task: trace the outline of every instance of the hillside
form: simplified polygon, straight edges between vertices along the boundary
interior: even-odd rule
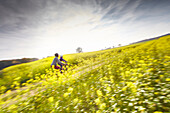
[[[37,58],[21,58],[23,59],[19,59],[7,60],[1,60],[0,63],[0,70],[2,70],[4,68],[14,65],[24,63],[30,62],[38,60]]]
[[[127,112],[152,113],[161,113],[170,111],[169,106],[169,84],[170,80],[169,76],[170,58],[169,54],[170,52],[170,36],[164,36],[154,40],[122,47],[118,48],[100,51],[85,53],[64,55],[64,57],[68,60],[71,66],[69,67],[68,71],[62,74],[59,72],[49,67],[53,57],[48,58],[29,63],[9,67],[2,70],[2,74],[1,78],[4,80],[9,81],[9,84],[1,85],[1,92],[3,92],[7,87],[12,88],[0,96],[0,112],[21,112],[26,113],[39,112],[43,113],[56,112],[95,112],[99,113],[106,112],[114,112],[118,113]],[[11,72],[17,69],[18,75],[11,79]],[[22,79],[30,77],[22,83]],[[14,92],[10,90],[15,89]],[[35,73],[39,72],[39,74]]]
[[[31,79],[35,79],[36,76],[41,76],[39,75],[45,74],[49,71],[46,71],[51,68],[50,65],[54,57],[53,55],[53,57],[49,57],[32,62],[16,65],[5,68],[2,70],[0,70],[0,86],[5,86],[5,90],[3,87],[3,90],[0,90],[0,94],[1,93],[5,91],[5,92],[10,89],[11,90],[15,88],[10,86],[13,84],[11,83],[15,82],[15,78],[20,77],[20,78],[18,81],[20,86],[22,86],[22,84],[30,80]],[[117,53],[121,53],[122,49],[135,48],[141,45],[139,44],[132,44],[134,45],[129,45],[129,46],[112,49],[98,51],[92,52],[80,53],[70,54],[64,55],[64,59],[65,59],[68,61],[69,65],[72,65],[72,67],[78,65],[80,66],[82,61],[91,58],[95,58],[101,55],[114,51]],[[7,81],[9,82],[6,82]]]
[[[139,43],[149,41],[161,38],[161,37],[168,36],[170,35],[170,33],[156,37],[152,38],[150,38],[143,40],[132,43],[131,44]]]

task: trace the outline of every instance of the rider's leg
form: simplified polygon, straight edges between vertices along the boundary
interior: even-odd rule
[[[62,64],[58,64],[60,65],[60,70],[63,70],[63,65]]]

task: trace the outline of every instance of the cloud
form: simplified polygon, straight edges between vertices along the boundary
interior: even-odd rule
[[[170,16],[168,11],[170,10],[170,2],[167,0],[157,1],[159,0],[91,0],[36,0],[2,0],[0,3],[0,47],[5,50],[2,53],[6,50],[5,54],[7,56],[12,52],[14,56],[32,56],[33,54],[36,56],[46,56],[58,51],[63,54],[67,53],[74,52],[77,47],[82,45],[84,51],[91,51],[101,49],[107,46],[117,45],[118,43],[127,44],[136,40],[151,36],[154,36],[168,32],[170,29],[167,25],[169,25],[170,21],[169,20]],[[26,49],[27,53],[23,51]]]

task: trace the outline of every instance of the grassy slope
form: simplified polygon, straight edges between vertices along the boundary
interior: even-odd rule
[[[48,79],[45,81],[39,81],[43,82],[42,86],[38,87],[40,91],[36,94],[30,97],[25,100],[12,105],[10,107],[4,108],[0,111],[7,112],[15,111],[22,112],[68,112],[72,111],[77,112],[90,112],[94,111],[101,112],[123,112],[136,111],[140,112],[169,111],[169,102],[168,100],[169,86],[168,82],[170,81],[168,77],[170,47],[168,45],[170,41],[170,36],[166,36],[156,40],[141,44],[135,48],[132,45],[120,48],[118,48],[122,51],[114,49],[112,50],[106,50],[105,54],[99,58],[94,60],[105,60],[105,64],[88,71],[78,76],[72,76],[72,74],[60,75],[58,79],[52,72],[48,71]],[[82,53],[77,55],[84,56],[88,54],[94,56],[94,53]],[[87,59],[82,62],[91,61],[91,59]]]
[[[45,69],[49,69],[50,65],[50,62],[52,58],[47,58],[45,59],[44,59],[28,63],[21,64],[13,66],[8,67],[2,70],[0,77],[1,77],[0,81],[0,85],[4,85],[8,87],[11,85],[15,78],[20,77],[21,77],[20,82],[22,83],[34,77],[35,75],[35,74],[39,73],[43,74],[41,73],[45,73]],[[9,82],[6,82],[7,81]]]
[[[11,85],[15,80],[18,76],[20,78],[19,83],[20,81],[20,84],[24,83],[29,80],[33,78],[34,80],[35,76],[36,76],[47,73],[46,72],[46,70],[50,69],[50,65],[54,57],[50,57],[46,58],[32,62],[26,63],[21,64],[8,67],[0,71],[0,86],[5,86],[5,89],[4,87],[0,89],[1,94],[2,93],[7,90],[10,89],[11,89]],[[82,61],[82,59],[94,58],[100,55],[110,52],[117,51],[115,52],[120,53],[122,49],[134,48],[141,45],[140,43],[138,44],[134,44],[123,47],[111,49],[98,51],[90,52],[80,53],[70,54],[64,55],[64,57],[70,64],[75,65],[76,65]],[[36,75],[37,74],[39,75]],[[9,82],[6,82],[7,81]]]

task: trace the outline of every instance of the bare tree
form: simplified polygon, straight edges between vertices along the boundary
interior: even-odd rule
[[[77,53],[81,53],[82,52],[82,48],[80,47],[79,46],[76,50]]]

